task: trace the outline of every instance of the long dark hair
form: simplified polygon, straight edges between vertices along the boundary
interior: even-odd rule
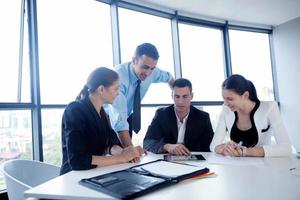
[[[232,75],[225,80],[222,85],[222,89],[230,90],[233,91],[239,95],[243,95],[247,90],[249,93],[249,98],[250,100],[255,102],[259,102],[259,98],[258,100],[256,89],[253,83],[249,80],[248,80],[241,75],[237,74],[233,74],[235,75]]]
[[[103,87],[108,87],[112,85],[119,78],[118,74],[114,71],[105,67],[99,67],[92,71],[89,76],[86,83],[83,88],[80,92],[76,98],[77,100],[81,99],[85,99],[91,93],[95,92],[96,89],[101,85],[105,86]]]

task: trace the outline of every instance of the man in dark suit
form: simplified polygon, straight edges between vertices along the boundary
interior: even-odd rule
[[[189,155],[191,151],[195,151],[210,152],[209,147],[214,134],[212,128],[208,113],[199,110],[190,104],[193,97],[192,89],[192,85],[190,81],[186,79],[180,78],[175,81],[173,85],[172,96],[174,103],[174,105],[158,109],[147,131],[143,144],[143,148],[154,153],[169,153],[177,155]]]

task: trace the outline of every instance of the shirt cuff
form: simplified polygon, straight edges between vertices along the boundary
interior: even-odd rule
[[[114,130],[117,132],[124,131],[125,130],[129,130],[129,125],[127,121],[123,122],[125,121],[120,121],[122,122],[119,122],[115,125]]]

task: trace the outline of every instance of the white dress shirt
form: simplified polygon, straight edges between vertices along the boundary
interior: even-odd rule
[[[176,110],[175,112],[177,120],[178,134],[177,140],[177,144],[183,144],[184,142],[185,133],[187,120],[189,115],[189,113],[183,118],[183,122],[182,123],[177,115]]]

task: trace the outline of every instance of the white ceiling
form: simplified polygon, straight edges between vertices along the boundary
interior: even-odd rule
[[[172,10],[176,10],[180,12],[187,13],[224,20],[233,21],[243,23],[247,23],[263,25],[270,26],[276,26],[296,18],[300,16],[300,0],[135,0],[139,4],[153,5]]]

